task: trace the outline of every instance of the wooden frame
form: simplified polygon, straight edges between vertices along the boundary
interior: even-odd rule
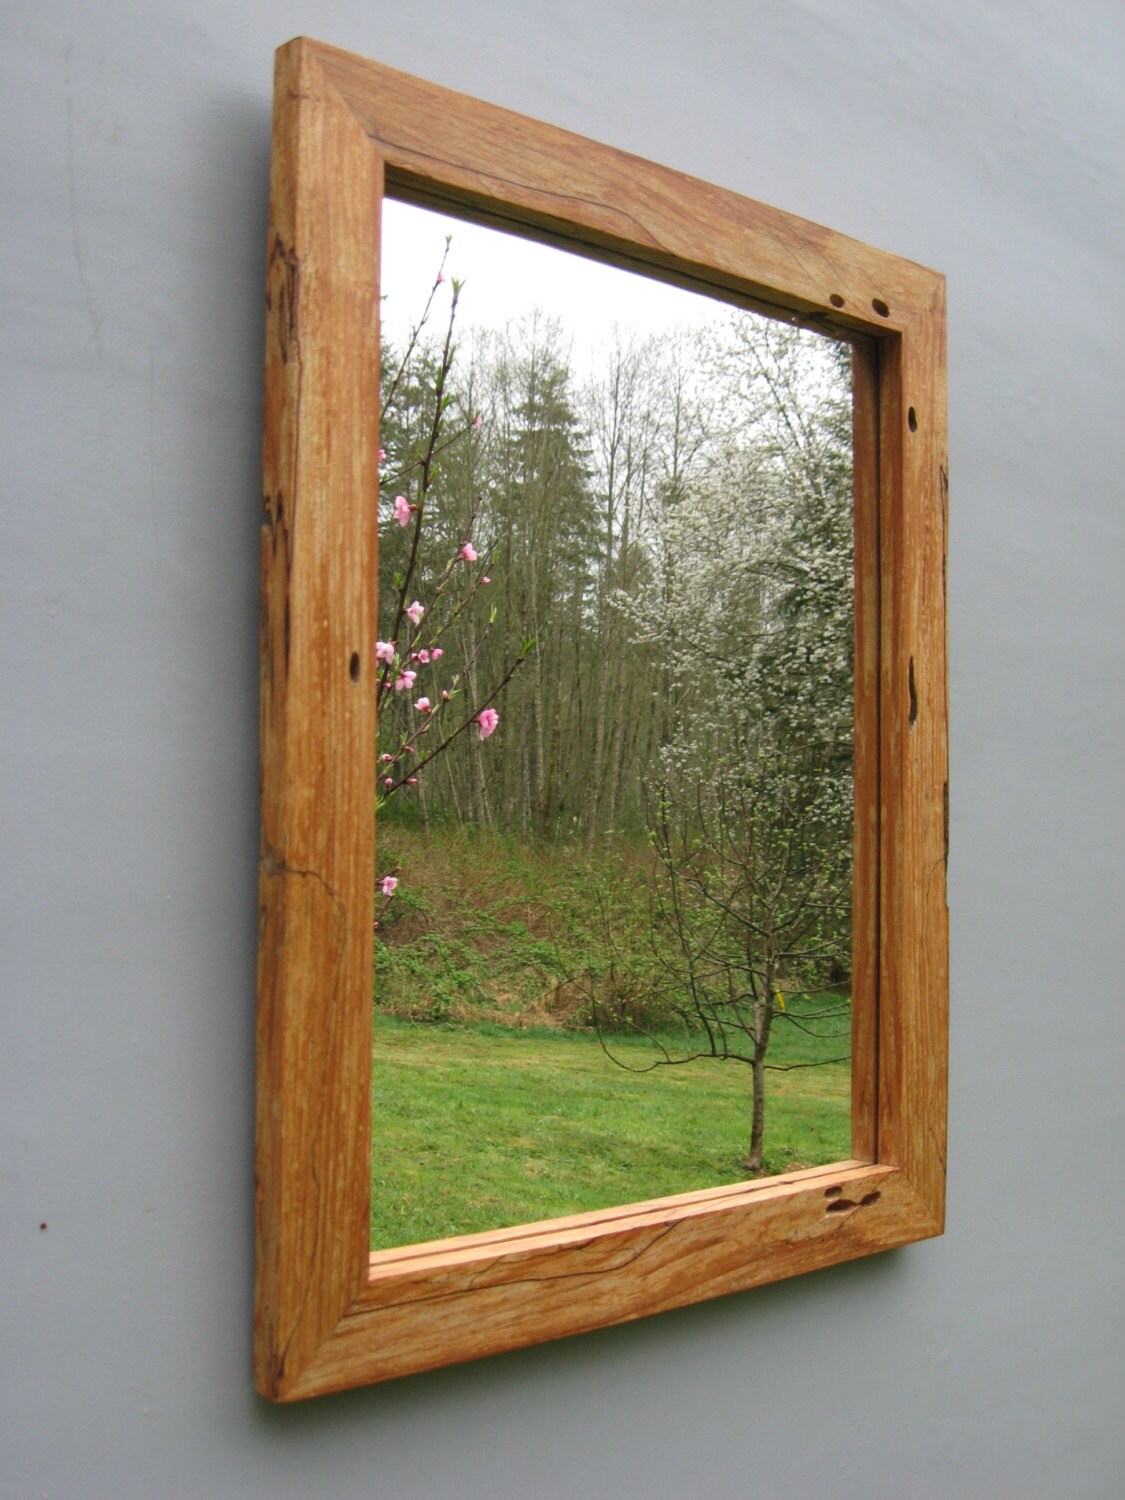
[[[945,295],[940,275],[734,194],[308,40],[281,47],[277,60],[268,266],[262,601],[262,806],[258,1048],[255,1365],[257,1390],[275,1401],[297,1400],[632,1319],[942,1233],[944,1214],[947,996],[945,528]],[[405,1249],[369,1252],[371,1015],[374,866],[379,207],[385,184],[399,196],[528,233],[854,342],[857,632],[855,977],[852,1160],[785,1176]]]

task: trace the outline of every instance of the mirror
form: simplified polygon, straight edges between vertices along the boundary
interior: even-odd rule
[[[267,1399],[290,1402],[601,1328],[940,1235],[944,1227],[948,985],[945,574],[947,496],[944,279],[939,274],[733,192],[305,38],[277,52],[267,268],[261,559],[261,809],[255,1185],[255,1385]],[[442,414],[469,442],[431,454],[429,495],[478,457],[488,464],[505,436],[512,467],[499,487],[481,467],[480,507],[467,534],[447,519],[444,558],[403,575],[404,597],[390,624],[377,618],[380,207],[388,194],[508,227],[853,342],[854,660],[850,1155],[824,1164],[641,1201],[633,1147],[611,1208],[371,1251],[374,960],[422,880],[385,841],[397,830],[422,840],[456,792],[465,842],[482,841],[466,817],[476,764],[491,813],[526,802],[513,831],[484,829],[495,851],[470,862],[441,899],[462,913],[534,833],[540,899],[592,860],[624,859],[621,878],[601,877],[606,922],[568,925],[565,909],[542,934],[512,904],[488,917],[500,934],[479,961],[500,1004],[507,959],[520,950],[545,963],[569,947],[568,971],[548,983],[587,992],[597,1033],[623,1052],[646,1041],[620,1028],[636,998],[624,956],[665,973],[669,994],[696,993],[719,1007],[694,1029],[723,1045],[740,983],[723,923],[744,878],[726,830],[796,805],[802,837],[766,863],[813,872],[816,841],[838,815],[809,789],[801,741],[753,734],[766,660],[803,638],[778,702],[789,723],[806,711],[817,636],[759,631],[788,599],[795,622],[808,617],[797,590],[821,570],[765,568],[770,538],[719,525],[739,483],[775,495],[770,466],[730,450],[676,509],[687,553],[661,552],[656,460],[646,459],[645,513],[631,489],[629,546],[602,483],[617,549],[599,526],[593,443],[555,456],[576,487],[572,508],[538,507],[544,544],[566,538],[553,569],[537,574],[538,533],[523,547],[528,567],[562,599],[565,630],[544,630],[543,595],[527,592],[509,642],[525,660],[511,675],[512,699],[482,700],[512,664],[484,599],[499,597],[505,505],[537,475],[535,401],[482,404],[461,385]],[[447,763],[376,748],[376,702],[391,695],[383,732],[440,700],[465,716]],[[624,751],[656,714],[685,731],[687,750],[630,779]],[[409,475],[384,487],[383,542],[403,549],[423,493]],[[656,876],[656,951],[632,944],[629,874]],[[653,633],[652,609],[675,603],[697,571],[711,592],[674,638]],[[382,753],[411,793],[382,815],[377,859],[373,813]],[[612,1075],[639,1090],[662,1078],[685,1090],[694,1064],[657,1057],[650,1073]],[[553,651],[563,684],[580,672],[589,692],[565,695],[526,670],[535,651]],[[806,900],[822,903],[826,940],[838,914],[826,858]],[[562,780],[566,733],[600,749]],[[668,429],[638,425],[635,452],[658,455]],[[605,659],[581,651],[611,620],[618,640]],[[452,645],[471,626],[482,645],[471,671]],[[543,1117],[531,1100],[518,1106],[501,1139]],[[427,567],[457,579],[439,600],[421,588]],[[674,343],[664,332],[637,379],[658,369]],[[705,1059],[705,1075],[746,1074],[746,1063]],[[535,397],[565,396],[578,435],[580,385]],[[436,660],[432,634],[446,609],[450,644]],[[559,1137],[578,1109],[570,1092],[550,1133]],[[724,1160],[746,1154],[746,1109]],[[539,776],[527,797],[495,772]],[[479,586],[455,621],[451,611],[467,577]],[[503,1193],[491,1222],[524,1214]],[[600,595],[590,559],[614,562]],[[579,916],[596,908],[589,884],[578,887]],[[451,1100],[475,1105],[478,1073]],[[431,1136],[420,1146],[441,1162],[444,1142]],[[750,773],[773,761],[765,792]],[[445,1031],[410,1022],[431,1043]]]
[[[549,246],[386,198],[383,207],[375,979],[371,1248],[386,1249],[709,1188],[841,1160],[850,1155],[854,646],[851,346]]]

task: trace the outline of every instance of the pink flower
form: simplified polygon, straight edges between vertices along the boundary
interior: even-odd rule
[[[417,673],[411,670],[403,670],[399,676],[395,681],[394,686],[394,691],[400,691],[412,689]]]
[[[378,450],[378,460],[380,463],[384,461],[386,456],[385,451],[381,446]]]
[[[402,526],[406,526],[411,518],[412,508],[403,495],[398,495],[394,501],[393,518]]]
[[[437,277],[437,284],[441,284],[445,281],[445,277],[443,272],[439,271]]]
[[[464,560],[471,563],[477,560],[478,554],[469,542],[466,542],[460,550],[459,556]]]
[[[477,414],[474,419],[473,424],[474,429],[479,430],[482,426],[482,418],[480,414]]]
[[[418,626],[425,612],[424,607],[419,601],[414,600],[405,612],[415,626]]]
[[[484,575],[480,580],[482,585],[486,585],[490,584],[491,580],[488,575]]]
[[[416,700],[415,707],[418,711],[425,713],[430,712],[431,706],[429,698],[424,696]]]
[[[390,898],[394,893],[398,883],[398,879],[393,876],[389,875],[384,877],[381,882],[381,890],[384,897]]]
[[[390,789],[394,784],[394,778],[390,776],[385,778],[384,783],[385,789]]]
[[[441,695],[443,701],[448,701],[450,697],[448,690],[443,690]]]
[[[392,762],[393,757],[390,752],[382,754],[381,759],[382,763],[387,764]]]
[[[414,654],[416,659],[422,664],[429,664],[431,657],[431,652],[424,648]]]
[[[418,777],[407,777],[407,785],[413,786],[418,784]]]
[[[395,652],[395,642],[376,641],[376,660],[389,664],[393,663]]]
[[[495,730],[499,721],[499,715],[497,711],[491,708],[485,708],[476,716],[479,738],[482,741],[490,736]]]
[[[432,660],[436,661],[442,657],[444,653],[443,648],[435,647],[430,653]]]

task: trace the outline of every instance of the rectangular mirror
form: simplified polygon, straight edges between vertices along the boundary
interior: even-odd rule
[[[311,41],[278,51],[271,181],[263,463],[255,1383],[269,1400],[297,1400],[631,1320],[942,1233],[944,1221],[948,977],[945,578],[945,291],[941,275],[731,192]],[[724,305],[690,359],[664,323],[588,354],[588,336],[554,336],[547,311],[520,333],[465,331],[455,371],[380,375],[380,230],[385,198],[411,203],[558,247]],[[535,1198],[582,1121],[574,1070],[553,1104],[515,1098],[495,1137],[516,1149],[516,1171],[450,1209],[423,1182],[421,1218],[394,1217],[414,1186],[379,1179],[448,1149],[448,1127],[436,1118],[412,1146],[382,1139],[371,1128],[423,1110],[440,1040],[490,1011],[489,1058],[537,1044],[527,1020],[550,1019],[543,1048],[582,1047],[617,1083],[591,1110],[601,1144],[581,1148],[571,1196]],[[850,1058],[849,1125],[823,1151],[771,1134],[781,1097],[768,1078],[761,1164],[746,1114],[756,997],[772,1027],[765,1061],[814,1061],[813,1082],[845,1066],[791,1049],[821,1045],[798,1026],[850,1004]],[[689,1164],[677,1155],[690,1122],[717,1129],[718,1103],[674,1115],[671,1098],[696,1088],[693,1076],[736,1078],[738,1125]],[[419,1031],[425,1044],[396,1100],[390,1073],[392,1040]],[[485,1059],[444,1100],[476,1109]],[[801,415],[774,397],[789,380],[814,399]],[[639,1099],[649,1136],[635,1137],[616,1112]],[[851,436],[847,448],[842,343],[851,347]],[[672,1178],[638,1175],[652,1153],[675,1158]],[[414,312],[396,324],[388,285],[387,337],[403,346]],[[647,1074],[610,1063],[613,1054],[657,1061]],[[617,1181],[591,1182],[623,1142]],[[733,372],[729,390],[703,377],[713,364]],[[427,326],[440,330],[449,305],[436,299]]]
[[[851,345],[555,248],[386,198],[383,211],[380,561],[372,1247],[380,1249],[604,1208],[837,1161],[850,1155],[854,576]]]

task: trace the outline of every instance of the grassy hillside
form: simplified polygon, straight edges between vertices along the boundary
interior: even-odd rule
[[[385,816],[380,825],[378,871],[396,871],[400,885],[381,915],[376,950],[372,1245],[383,1248],[738,1181],[749,1132],[749,1069],[742,1063],[710,1059],[652,1069],[652,1043],[630,1031],[630,1019],[662,1034],[669,1049],[680,1056],[692,1039],[669,1031],[651,997],[655,968],[648,936],[647,851],[639,841],[587,855],[573,848],[528,845],[490,833],[417,827]],[[849,1155],[850,1080],[846,1061],[768,1074],[765,1170],[773,1173]],[[784,1066],[847,1055],[848,1036],[815,1037],[778,1020],[769,1059]],[[620,1027],[599,1039],[590,1026],[590,997]],[[808,1007],[794,995],[787,1001],[794,1016]]]

